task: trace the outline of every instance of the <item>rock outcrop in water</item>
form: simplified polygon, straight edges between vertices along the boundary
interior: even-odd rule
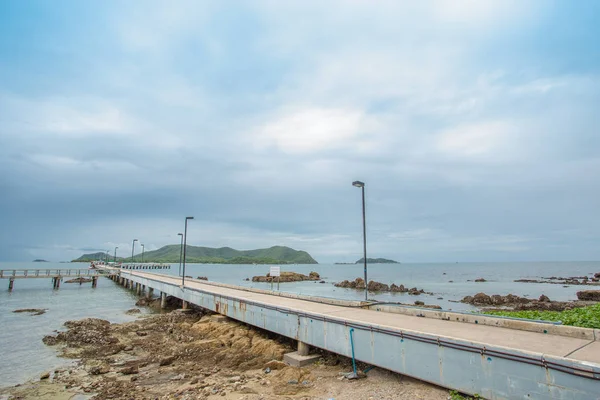
[[[584,290],[586,291],[581,291],[577,292],[577,296],[579,300],[586,301],[593,301],[600,302],[600,290]]]
[[[402,284],[398,286],[393,283],[390,285],[370,280],[367,286],[367,291],[378,292],[388,292],[407,293],[413,295],[419,295],[424,293],[433,294],[429,292],[426,292],[422,289],[418,289],[415,287],[411,288],[407,288]],[[352,281],[345,280],[341,282],[335,283],[334,286],[338,287],[365,290],[365,283],[363,278],[357,278]]]
[[[283,282],[310,281],[318,281],[321,279],[319,273],[312,271],[314,272],[310,272],[308,276],[306,275],[294,272],[281,272],[279,277],[271,277],[269,272],[265,276],[254,276],[252,279],[253,282]]]
[[[546,295],[542,295],[537,299],[530,299],[510,294],[505,296],[499,295],[488,295],[484,293],[477,293],[476,295],[464,297],[460,302],[488,309],[496,307],[504,309],[525,310],[563,311],[563,310],[587,306],[590,302],[578,301],[565,302],[551,301]],[[585,291],[588,292],[598,292],[600,299],[600,291]],[[580,293],[584,293],[578,291],[578,298]],[[594,295],[588,295],[591,297]],[[584,300],[582,297],[580,300]]]

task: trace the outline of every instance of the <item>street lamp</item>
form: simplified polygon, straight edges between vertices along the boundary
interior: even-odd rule
[[[132,246],[132,264],[134,261],[134,254],[135,242],[139,240],[137,239],[133,239]]]
[[[118,248],[119,247],[115,247],[114,252],[114,263],[116,263],[116,252]]]
[[[145,249],[144,244],[141,244],[142,250],[142,259],[141,261],[143,264],[144,260],[144,253]]]
[[[181,276],[182,259],[183,251],[183,240],[184,236],[183,233],[178,233],[178,236],[181,236],[180,253],[179,268],[178,272],[178,276]]]
[[[187,237],[187,226],[188,220],[194,219],[194,217],[186,217],[185,220],[184,240],[183,251],[183,264],[182,287],[184,286],[185,278],[185,267],[186,257]]]
[[[361,188],[362,194],[362,208],[363,230],[363,243],[364,257],[364,270],[365,292],[365,301],[369,300],[368,299],[368,291],[367,268],[367,258],[366,235],[366,222],[365,199],[365,183],[360,181],[355,181],[351,184],[356,187]]]

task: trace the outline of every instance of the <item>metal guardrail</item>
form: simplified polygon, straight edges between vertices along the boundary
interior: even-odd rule
[[[30,278],[45,277],[65,277],[71,276],[78,277],[85,276],[89,277],[94,276],[98,276],[102,274],[99,270],[81,269],[10,269],[5,270],[0,270],[0,279],[21,278],[25,278],[32,277]]]

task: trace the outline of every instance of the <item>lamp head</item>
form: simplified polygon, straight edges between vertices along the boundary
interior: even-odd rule
[[[360,181],[354,181],[352,184],[353,186],[361,188],[365,186],[365,183]]]
[[[133,239],[133,243],[134,242],[138,241],[138,239]]]
[[[192,216],[188,217],[186,217],[186,220],[194,219],[194,217]]]
[[[176,235],[183,236],[183,233],[179,233]]]

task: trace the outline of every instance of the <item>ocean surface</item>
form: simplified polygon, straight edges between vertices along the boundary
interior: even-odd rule
[[[37,377],[43,372],[71,362],[56,356],[56,350],[43,344],[42,337],[62,328],[65,321],[91,317],[100,318],[115,322],[131,321],[137,317],[124,314],[128,309],[135,308],[136,295],[106,278],[99,278],[97,288],[93,289],[90,283],[68,284],[63,281],[59,290],[53,290],[51,279],[17,279],[12,293],[8,291],[8,279],[0,279],[0,343],[2,350],[0,361],[0,387],[12,385]],[[390,284],[394,283],[426,290],[434,295],[411,296],[405,293],[389,294],[370,294],[368,298],[379,301],[413,304],[417,300],[439,305],[446,309],[465,311],[476,310],[471,306],[452,302],[480,292],[505,295],[510,293],[536,298],[543,294],[554,300],[574,300],[578,290],[598,289],[598,286],[568,286],[548,284],[514,283],[514,279],[559,276],[581,276],[600,271],[600,262],[539,262],[535,263],[455,263],[417,264],[373,264],[368,266],[368,279]],[[335,288],[332,283],[363,276],[363,265],[343,265],[320,264],[316,265],[282,265],[282,271],[293,271],[307,274],[312,271],[318,272],[326,283],[298,282],[280,284],[281,291],[336,298],[362,300],[365,292],[349,289]],[[232,265],[186,264],[186,276],[205,276],[211,281],[268,289],[270,284],[244,281],[253,276],[266,274],[270,267],[263,265]],[[49,269],[88,268],[88,263],[10,263],[0,262],[0,269]],[[21,308],[47,308],[46,314],[35,316],[25,313],[12,313]],[[179,264],[173,264],[171,269],[157,272],[178,276]],[[471,282],[478,278],[487,279],[485,283]]]

